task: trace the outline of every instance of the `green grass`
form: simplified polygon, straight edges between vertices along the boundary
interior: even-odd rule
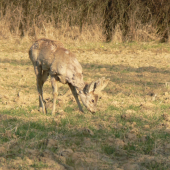
[[[34,163],[34,164],[30,166],[36,169],[47,168],[48,168],[48,164],[46,164],[42,162],[36,162],[38,163]]]
[[[75,161],[71,158],[67,158],[66,161],[67,165],[72,166],[70,167],[75,167]]]
[[[121,109],[117,107],[116,107],[112,105],[110,106],[108,106],[107,111],[113,111],[114,110],[119,111]]]
[[[75,146],[78,148],[86,148],[86,151],[98,151],[100,147],[100,153],[108,156],[112,158],[114,156],[121,156],[116,152],[117,147],[113,144],[108,143],[107,140],[111,135],[123,141],[126,135],[134,128],[130,127],[127,128],[126,123],[129,122],[131,123],[136,122],[136,126],[135,128],[139,129],[138,133],[135,140],[126,144],[122,149],[127,152],[127,156],[131,156],[135,153],[147,155],[152,155],[152,152],[155,147],[155,141],[160,140],[163,142],[169,141],[170,137],[168,134],[162,131],[158,131],[154,128],[163,121],[162,117],[157,116],[147,117],[147,114],[142,116],[147,119],[143,122],[136,114],[132,114],[130,119],[122,119],[122,115],[127,113],[124,112],[129,109],[141,114],[141,108],[134,105],[129,105],[127,108],[123,109],[113,106],[108,107],[105,114],[102,111],[98,112],[94,115],[92,115],[90,119],[86,119],[86,114],[76,114],[73,108],[77,105],[74,103],[72,107],[69,106],[65,108],[66,117],[61,119],[59,124],[57,125],[55,121],[52,117],[49,119],[43,119],[39,118],[35,120],[31,120],[31,115],[29,115],[30,110],[36,108],[36,106],[32,106],[32,108],[20,108],[12,110],[5,110],[1,112],[1,115],[6,116],[10,116],[0,121],[0,145],[4,144],[13,140],[17,137],[18,141],[18,145],[17,154],[15,153],[16,149],[10,149],[8,153],[10,154],[10,159],[14,159],[20,155],[22,155],[25,153],[23,148],[27,148],[37,149],[44,152],[47,148],[46,142],[39,142],[42,141],[46,141],[49,137],[54,138],[49,133],[57,134],[65,136],[64,140],[59,140],[60,145],[70,148],[70,147]],[[31,166],[36,169],[47,168],[48,164],[41,162],[35,162]],[[153,130],[149,132],[145,132],[142,128],[144,124],[149,124]],[[66,160],[66,163],[70,166],[75,167],[75,161],[71,158]],[[84,146],[83,142],[87,137],[94,144],[92,145]],[[93,134],[84,133],[81,129],[85,128],[92,130]],[[118,124],[122,124],[122,128],[116,128],[111,125],[116,122]],[[110,117],[112,117],[112,112],[118,112],[114,115],[115,117],[115,121],[110,121]],[[58,152],[57,148],[53,147],[48,150],[54,153]],[[144,143],[140,140],[143,135],[146,135],[146,140]],[[161,105],[161,109],[164,110],[168,109],[169,107],[165,105]],[[95,123],[99,122],[99,130],[94,127]],[[10,131],[11,135],[7,135],[6,131]],[[32,146],[29,144],[33,142],[36,143]],[[152,168],[154,165],[146,165]],[[37,114],[38,118],[42,113]],[[104,122],[103,126],[100,122]],[[105,123],[109,124],[106,127]],[[77,127],[81,127],[80,129]]]
[[[36,109],[38,107],[36,106],[33,106],[25,108],[18,107],[11,109],[6,109],[1,112],[1,114],[9,115],[14,116],[23,116],[28,117],[32,116],[30,113],[30,112],[32,109]],[[36,113],[33,115],[36,116]]]
[[[102,145],[102,150],[105,154],[110,155],[114,154],[115,150],[114,146],[112,146],[104,145],[103,147]]]
[[[168,104],[164,105],[166,104],[163,104],[160,106],[161,110],[165,111],[166,109],[168,111],[170,109],[170,105]]]
[[[139,111],[140,110],[140,106],[137,106],[131,105],[127,108],[135,111]]]

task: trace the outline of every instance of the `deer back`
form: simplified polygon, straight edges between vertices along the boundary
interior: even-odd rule
[[[41,65],[43,70],[47,70],[51,68],[50,67],[52,63],[54,58],[54,54],[57,49],[63,47],[63,44],[59,42],[53,40],[45,39],[40,39],[36,41],[35,41],[33,45],[31,47],[29,51],[29,56],[33,64],[34,65],[39,64],[37,65]]]
[[[84,85],[82,70],[82,68],[80,64],[73,53],[72,53],[68,50],[63,48],[58,48],[54,54],[54,59],[50,68],[50,74],[56,74],[59,78],[62,83],[66,83],[66,82],[70,83],[74,86],[78,88],[79,88],[83,89]]]

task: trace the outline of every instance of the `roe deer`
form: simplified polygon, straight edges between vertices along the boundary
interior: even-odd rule
[[[29,51],[29,57],[33,64],[36,76],[37,84],[37,88],[39,95],[39,106],[41,110],[42,108],[43,113],[46,113],[45,103],[43,99],[43,90],[42,90],[44,82],[45,82],[50,74],[51,78],[51,82],[53,90],[53,102],[52,115],[56,114],[55,113],[55,109],[56,99],[58,94],[57,85],[57,80],[64,84],[66,83],[68,84],[77,103],[80,111],[84,112],[83,111],[78,98],[78,93],[83,103],[89,111],[94,112],[96,111],[96,108],[98,97],[97,93],[106,87],[109,81],[109,79],[102,78],[89,84],[85,84],[83,80],[82,68],[80,64],[73,53],[63,47],[63,45],[59,42],[47,39],[40,39],[34,42]]]

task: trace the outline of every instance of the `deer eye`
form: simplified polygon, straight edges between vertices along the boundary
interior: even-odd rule
[[[94,100],[92,98],[92,103],[94,103]]]

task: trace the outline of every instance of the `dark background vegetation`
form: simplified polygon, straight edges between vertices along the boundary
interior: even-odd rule
[[[96,25],[101,28],[102,34],[107,42],[111,41],[117,27],[121,31],[122,41],[142,41],[155,40],[158,36],[160,42],[164,42],[168,41],[169,36],[170,16],[170,0],[47,0],[0,0],[0,14],[1,28],[3,23],[6,29],[1,29],[0,34],[3,35],[3,30],[9,31],[13,35],[17,35],[22,37],[27,35],[30,36],[36,36],[37,29],[43,29],[45,24],[51,24],[54,28],[59,30],[64,23],[70,29],[77,27],[80,34],[81,34],[86,26],[91,26]],[[142,33],[137,33],[137,29],[142,30]]]

